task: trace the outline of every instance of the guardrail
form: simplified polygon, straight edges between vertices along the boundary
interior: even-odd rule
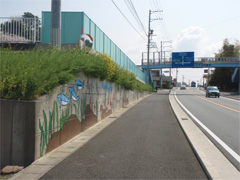
[[[20,17],[12,18],[4,17],[0,17],[0,43],[32,43],[41,42],[41,19],[36,17],[34,18],[24,18]]]

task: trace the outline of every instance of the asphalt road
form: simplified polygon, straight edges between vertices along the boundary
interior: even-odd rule
[[[86,144],[56,166],[40,179],[207,179],[206,175],[194,154],[169,104],[168,91],[163,91],[159,94],[154,94],[148,97],[130,109]]]
[[[236,153],[240,156],[240,101],[230,99],[222,97],[218,98],[213,97],[209,98],[205,98],[205,92],[201,91],[196,88],[190,88],[186,90],[177,90],[177,97],[182,104],[200,121],[206,126],[225,143]],[[222,147],[219,148],[222,149]]]

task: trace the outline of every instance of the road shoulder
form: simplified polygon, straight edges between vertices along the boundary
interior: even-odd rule
[[[169,100],[172,108],[179,122],[179,123],[183,130],[187,138],[195,153],[206,172],[209,176],[209,178],[214,179],[240,179],[240,173],[216,147],[207,137],[195,124],[191,119],[184,111],[177,102],[174,96],[174,91],[171,91],[170,95],[169,96]]]

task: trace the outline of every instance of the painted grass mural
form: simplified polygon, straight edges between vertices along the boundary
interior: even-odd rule
[[[52,109],[48,110],[42,109],[42,119],[39,119],[40,141],[40,156],[42,156],[56,147],[64,143],[66,141],[62,141],[62,133],[69,137],[68,139],[70,139],[76,135],[90,127],[98,121],[103,119],[109,115],[115,110],[120,108],[128,103],[127,94],[124,90],[124,88],[119,85],[114,85],[114,89],[112,83],[103,81],[100,81],[96,79],[91,80],[88,78],[82,81],[80,80],[75,80],[74,84],[67,84],[68,88],[62,88],[61,93],[56,95],[53,102]],[[74,133],[65,131],[72,131],[68,128],[72,129],[75,128],[79,129]],[[74,121],[75,127],[70,127]]]

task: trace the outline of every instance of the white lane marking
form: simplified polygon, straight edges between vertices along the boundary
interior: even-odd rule
[[[176,92],[175,91],[174,96],[176,100],[179,104],[187,113],[192,119],[204,129],[207,133],[221,145],[230,155],[240,163],[240,156],[236,153],[226,144],[217,136],[209,129],[202,123],[189,111],[188,110],[178,99],[176,96]]]
[[[232,99],[227,97],[219,96],[222,98],[232,101],[240,103],[240,101],[236,99]]]

